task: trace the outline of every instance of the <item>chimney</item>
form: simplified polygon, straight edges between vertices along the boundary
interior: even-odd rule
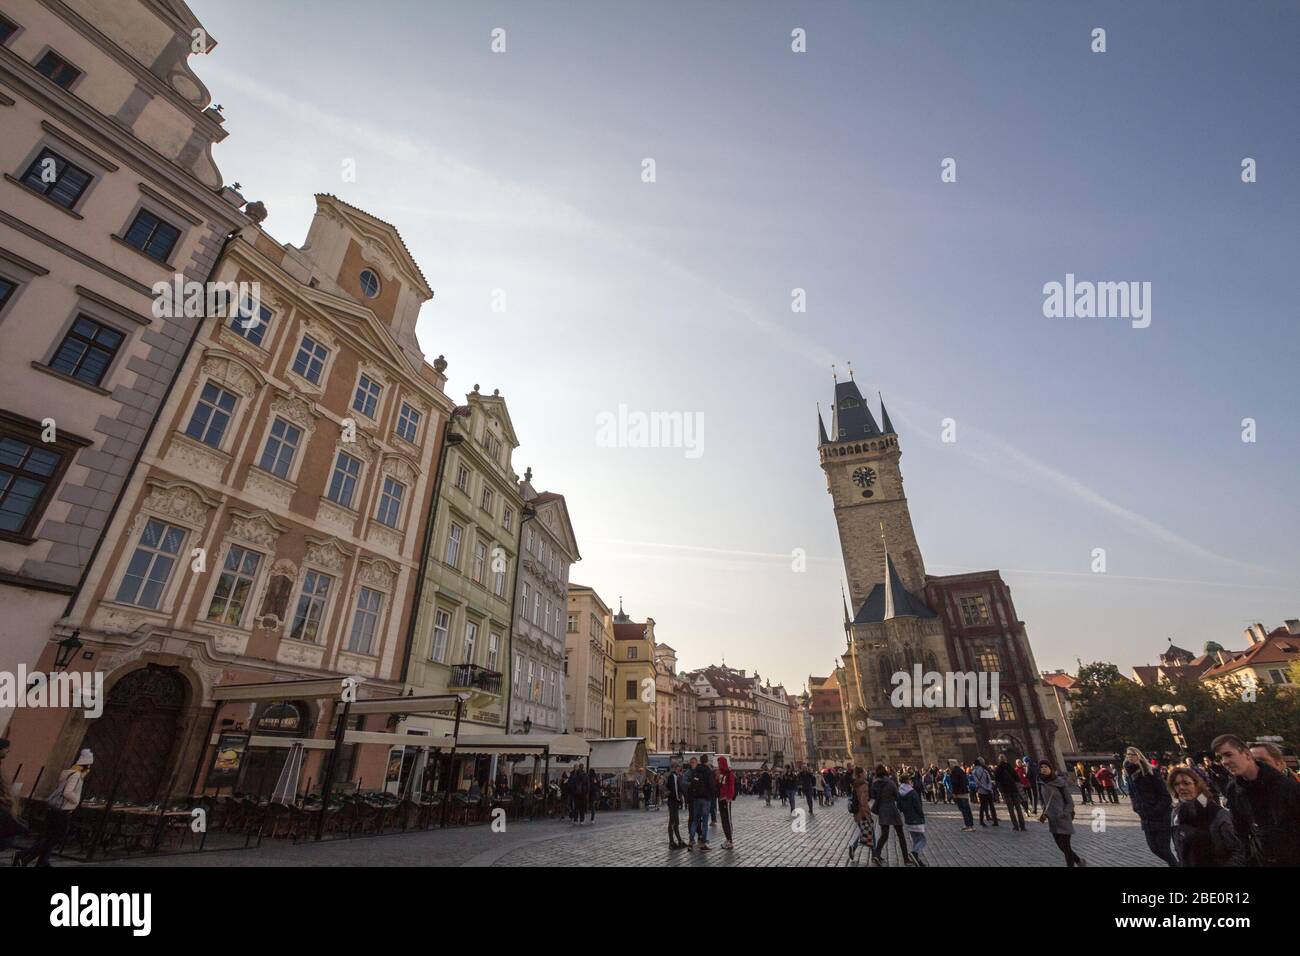
[[[1257,622],[1244,629],[1244,633],[1249,645],[1261,643],[1266,638],[1266,632],[1262,623]]]
[[[1300,636],[1300,620],[1294,619],[1289,619],[1284,622],[1287,630],[1288,634],[1295,636]]]

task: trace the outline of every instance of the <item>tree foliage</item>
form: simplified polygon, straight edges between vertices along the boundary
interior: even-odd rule
[[[1177,719],[1191,753],[1208,752],[1213,738],[1222,733],[1233,733],[1248,739],[1266,735],[1280,736],[1293,748],[1300,742],[1300,693],[1266,685],[1257,689],[1253,700],[1235,696],[1220,697],[1195,679],[1182,679],[1157,686],[1142,686],[1124,678],[1114,664],[1098,662],[1080,667],[1071,721],[1080,747],[1087,752],[1120,754],[1130,744],[1151,755],[1177,756],[1177,748],[1167,724],[1168,715]],[[1151,705],[1180,704],[1187,708],[1186,713],[1171,715],[1149,713]]]

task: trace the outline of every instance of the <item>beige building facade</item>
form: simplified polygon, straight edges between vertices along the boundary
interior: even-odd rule
[[[655,620],[649,617],[643,622],[634,621],[623,610],[621,605],[613,620],[614,637],[612,663],[613,716],[611,737],[643,737],[649,753],[657,748],[657,712],[655,700],[656,669],[655,656]]]
[[[155,309],[155,283],[208,280],[227,234],[248,224],[238,192],[225,186],[210,147],[225,138],[223,119],[189,61],[216,45],[184,3],[7,0],[0,14],[0,326],[0,601],[0,671],[35,667],[47,644],[66,635],[52,630],[85,576],[144,444],[202,319]],[[11,715],[0,710],[0,732]]]
[[[123,799],[149,801],[205,781],[206,727],[253,731],[248,758],[234,787],[255,793],[273,786],[286,750],[257,741],[281,733],[320,738],[330,733],[339,699],[263,699],[260,703],[221,704],[220,691],[229,686],[349,675],[392,694],[401,689],[422,541],[443,429],[453,404],[442,394],[444,362],[425,363],[414,335],[418,311],[433,293],[392,225],[323,194],[302,248],[278,244],[257,225],[245,226],[227,245],[215,277],[229,289],[259,289],[251,303],[223,292],[221,307],[202,325],[76,601],[58,630],[79,633],[85,652],[75,666],[103,671],[109,691],[104,716],[89,723],[79,711],[61,713],[47,762],[64,765],[81,745],[93,748],[104,787],[124,770]],[[338,779],[382,777],[386,754],[370,748],[374,766],[363,765],[356,750],[346,755]],[[309,750],[301,776],[322,780],[321,751]]]
[[[613,615],[609,607],[592,588],[571,582],[567,595],[568,612],[565,639],[565,696],[569,732],[589,739],[612,736],[613,709],[611,700],[613,673],[612,655],[614,642]]]

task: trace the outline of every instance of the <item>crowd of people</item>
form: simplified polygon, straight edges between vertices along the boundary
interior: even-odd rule
[[[1248,744],[1237,735],[1225,734],[1214,739],[1211,751],[1166,764],[1128,746],[1121,761],[1057,768],[1052,761],[1002,753],[991,767],[981,756],[970,762],[948,761],[948,766],[827,767],[819,771],[807,764],[736,772],[723,755],[712,766],[708,754],[673,763],[661,773],[640,769],[616,795],[612,782],[580,763],[553,785],[574,825],[594,822],[597,809],[630,804],[646,810],[666,806],[670,848],[710,851],[710,831],[721,827],[724,849],[734,849],[734,803],[739,795],[750,795],[772,808],[774,796],[792,817],[804,812],[810,817],[844,799],[856,825],[846,852],[852,861],[864,850],[873,865],[884,865],[883,852],[892,831],[906,866],[926,866],[926,804],[956,804],[964,833],[976,830],[975,804],[980,827],[999,827],[1006,818],[1014,831],[1026,833],[1029,816],[1045,824],[1069,868],[1087,864],[1072,847],[1076,806],[1073,784],[1081,802],[1117,805],[1127,796],[1151,852],[1170,866],[1197,867],[1253,866],[1300,866],[1300,778],[1288,767],[1282,751],[1272,743]],[[50,796],[43,829],[32,846],[15,854],[14,865],[46,865],[81,797],[82,784],[93,764],[93,754],[83,749],[74,765],[61,773]],[[0,740],[0,850],[26,831],[2,771],[9,741]],[[680,830],[682,808],[686,810],[686,839]]]
[[[1046,827],[1068,868],[1088,865],[1072,845],[1077,805],[1094,803],[1117,805],[1127,796],[1152,853],[1172,866],[1300,865],[1300,779],[1287,767],[1282,751],[1270,742],[1250,746],[1233,734],[1215,739],[1212,751],[1164,765],[1130,746],[1121,761],[1055,766],[1052,761],[1002,753],[992,766],[981,757],[967,763],[949,759],[948,766],[827,767],[820,770],[808,765],[734,772],[722,756],[713,768],[707,756],[672,765],[664,774],[639,773],[636,786],[644,788],[644,807],[667,805],[670,847],[709,850],[709,829],[721,823],[725,849],[734,849],[734,803],[738,795],[752,795],[771,808],[774,799],[793,816],[801,811],[811,816],[845,798],[857,827],[846,852],[854,861],[861,850],[874,866],[885,865],[884,850],[892,831],[905,865],[925,867],[926,804],[954,804],[960,812],[963,833],[1008,822],[1014,832],[1028,832],[1027,820],[1035,818]],[[687,840],[680,834],[681,809],[687,809]]]

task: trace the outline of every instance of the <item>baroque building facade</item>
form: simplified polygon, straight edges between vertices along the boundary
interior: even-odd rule
[[[208,728],[253,731],[235,788],[268,793],[288,752],[273,740],[278,733],[320,739],[330,732],[338,699],[279,699],[226,704],[223,688],[350,675],[395,695],[400,690],[421,551],[442,433],[453,404],[443,394],[445,362],[425,363],[415,336],[416,315],[433,292],[393,226],[330,196],[320,194],[304,246],[281,245],[256,225],[245,225],[226,245],[214,278],[229,285],[186,358],[82,587],[57,632],[78,634],[85,652],[71,666],[105,673],[108,697],[103,716],[89,722],[82,711],[24,712],[23,745],[43,740],[45,753],[23,757],[50,766],[65,766],[81,746],[91,746],[100,772],[87,785],[98,794],[121,776],[118,799],[145,802],[203,785]],[[345,758],[342,774],[384,780],[385,753],[369,753],[369,767],[356,747]],[[321,781],[323,750],[308,749],[301,776]],[[253,300],[236,300],[229,290],[260,289]]]
[[[226,136],[222,117],[190,65],[198,30],[203,53],[216,46],[184,2],[58,3],[12,0],[0,12],[0,218],[0,606],[0,672],[34,666],[49,641],[94,556],[135,462],[197,332],[202,317],[153,312],[155,282],[209,279],[226,235],[248,223],[238,192],[225,186],[210,149]],[[10,716],[0,711],[0,732]]]
[[[477,384],[464,403],[450,412],[435,505],[423,554],[422,583],[404,689],[415,696],[463,693],[468,697],[460,720],[463,734],[505,733],[511,692],[511,647],[524,501],[511,458],[519,443],[505,402],[497,390],[485,396]],[[438,736],[454,733],[454,720],[444,716],[412,716],[407,725]],[[477,775],[485,779],[489,770],[479,765]]]
[[[612,611],[593,588],[571,582],[567,595],[567,623],[565,637],[565,679],[564,690],[569,732],[591,739],[612,736],[613,709],[612,705],[613,655],[614,636]]]
[[[1002,749],[1055,759],[1056,726],[1046,714],[1038,687],[1040,679],[1023,622],[1018,620],[1008,587],[996,570],[946,576],[927,575],[903,487],[899,438],[882,401],[879,425],[854,380],[836,382],[830,434],[818,412],[818,452],[836,518],[850,602],[845,609],[846,650],[840,676],[847,737],[854,763],[946,764],[949,759],[991,758]],[[917,706],[911,697],[899,708],[890,701],[899,675],[938,674],[942,678],[959,673],[998,676],[998,696],[987,713],[973,700],[941,702],[951,706]]]
[[[532,485],[532,471],[527,469],[519,490],[524,512],[523,539],[520,547],[515,622],[512,644],[513,672],[509,730],[515,732],[564,733],[568,726],[565,680],[565,648],[570,566],[580,559],[564,496],[551,492],[537,492]]]
[[[647,751],[654,751],[657,744],[657,712],[655,702],[656,665],[655,660],[655,620],[649,616],[644,622],[633,621],[623,610],[621,601],[619,611],[613,618],[614,639],[612,661],[613,718],[610,737],[645,738]]]

